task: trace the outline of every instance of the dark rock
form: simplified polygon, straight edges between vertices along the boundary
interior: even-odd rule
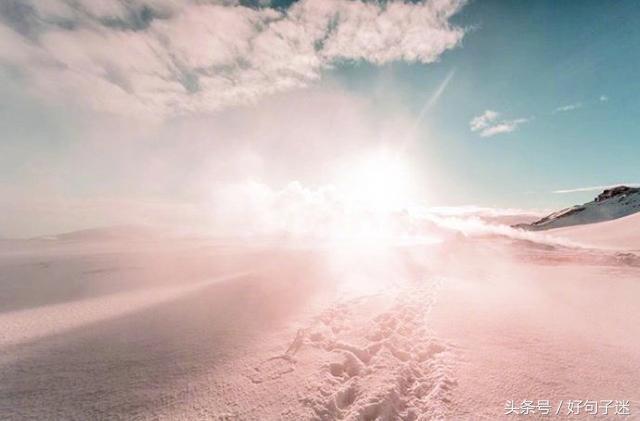
[[[640,188],[637,188],[625,186],[618,186],[613,188],[604,190],[603,193],[599,194],[595,199],[596,202],[600,202],[617,196],[622,196],[621,198],[631,193],[640,192]]]

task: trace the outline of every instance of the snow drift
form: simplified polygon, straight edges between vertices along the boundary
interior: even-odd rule
[[[640,212],[632,215],[617,219],[593,224],[554,229],[549,232],[551,235],[570,240],[599,247],[623,250],[635,250],[640,251]]]

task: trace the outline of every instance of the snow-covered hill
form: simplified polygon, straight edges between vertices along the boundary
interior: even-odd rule
[[[523,224],[515,225],[516,228],[531,230],[544,230],[578,225],[589,224],[612,220],[628,216],[640,211],[640,188],[636,188],[624,186],[619,186],[614,188],[605,190],[592,201],[582,205],[578,205],[555,212],[541,219],[530,224]]]

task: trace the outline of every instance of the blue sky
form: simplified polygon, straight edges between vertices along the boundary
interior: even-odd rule
[[[419,200],[433,206],[464,205],[549,209],[589,200],[599,192],[553,193],[560,190],[640,182],[640,82],[636,74],[640,64],[640,28],[634,18],[640,16],[640,3],[629,1],[538,2],[454,1],[399,3],[306,0],[302,2],[247,7],[214,2],[194,6],[187,0],[117,2],[48,0],[36,3],[10,0],[0,8],[0,129],[3,134],[0,144],[0,236],[25,236],[114,223],[138,222],[155,213],[161,221],[190,218],[216,201],[207,195],[218,186],[239,179],[259,180],[277,190],[294,180],[312,189],[337,181],[332,169],[380,144],[392,150],[401,150],[413,169]],[[308,40],[303,37],[330,16],[341,16]],[[394,26],[419,35],[413,39],[393,32]],[[378,28],[371,37],[361,35],[370,27]],[[246,44],[260,34],[262,44]],[[129,220],[123,209],[132,209]]]
[[[550,192],[574,187],[597,186],[640,180],[640,122],[639,80],[634,74],[640,63],[640,30],[628,16],[640,16],[640,5],[633,2],[582,2],[578,5],[570,2],[507,2],[475,1],[466,6],[454,21],[471,29],[464,39],[461,47],[448,52],[434,65],[392,64],[395,87],[416,112],[451,69],[455,69],[455,75],[438,104],[424,119],[434,133],[420,138],[421,153],[440,171],[440,177],[453,180],[457,186],[444,195],[457,204],[470,202],[501,206],[552,207],[590,200],[594,192],[559,195]],[[482,138],[469,130],[469,121],[486,110],[497,110],[507,119],[526,118],[530,120],[511,133]],[[346,72],[347,85],[365,93],[380,73],[380,69],[355,67]]]

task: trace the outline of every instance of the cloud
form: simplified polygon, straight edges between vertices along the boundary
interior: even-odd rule
[[[499,113],[491,110],[487,110],[482,114],[473,118],[470,123],[470,127],[472,131],[478,131],[486,128],[499,117]]]
[[[572,111],[583,107],[583,103],[579,102],[578,102],[576,103],[575,103],[559,107],[554,110],[554,113]]]
[[[242,233],[242,224],[227,224],[227,219],[215,217],[230,207],[217,194],[226,185],[252,180],[277,192],[296,179],[314,191],[321,186],[342,184],[351,165],[380,149],[395,150],[398,138],[413,122],[414,115],[399,106],[380,115],[375,102],[337,86],[327,85],[268,96],[258,106],[227,109],[208,115],[191,115],[166,120],[159,124],[142,124],[138,121],[96,113],[91,110],[76,112],[64,131],[56,127],[60,120],[44,121],[8,117],[16,124],[5,133],[8,138],[25,139],[22,150],[10,142],[0,143],[0,166],[9,176],[4,183],[0,176],[0,236],[16,237],[55,233],[98,226],[145,223],[156,225],[172,225],[189,230],[211,233],[226,232],[228,226]],[[252,218],[261,217],[248,205],[226,213],[233,221],[236,215],[243,215],[249,228]],[[39,146],[44,144],[61,145],[57,150]],[[413,143],[416,133],[410,133],[407,139]],[[270,218],[269,222],[277,226],[278,218]],[[109,205],[121,200],[123,205]]]
[[[507,216],[528,216],[532,215],[537,216],[543,216],[549,214],[548,210],[535,210],[529,209],[507,208],[485,207],[473,205],[465,205],[467,206],[433,207],[429,207],[429,212],[437,215],[446,216],[477,216],[481,218],[489,218]]]
[[[509,133],[515,131],[519,125],[527,122],[530,120],[523,118],[518,118],[520,119],[508,120],[503,121],[498,124],[489,127],[481,131],[480,136],[483,137],[490,137],[499,134],[505,133]]]
[[[527,118],[521,118],[509,120],[499,119],[500,113],[491,110],[487,110],[482,114],[475,117],[470,121],[470,130],[473,132],[479,132],[481,137],[491,137],[500,134],[512,132],[516,130],[518,126],[529,121]]]
[[[326,185],[313,188],[294,180],[279,190],[262,183],[251,181],[225,185],[215,192],[215,201],[223,205],[214,210],[213,218],[220,226],[214,231],[219,233],[229,229],[228,234],[262,235],[285,234],[290,238],[297,237],[342,240],[385,238],[437,237],[446,236],[458,231],[470,236],[493,234],[534,241],[547,240],[545,236],[535,233],[516,230],[509,227],[512,223],[534,221],[546,213],[515,209],[485,208],[472,206],[431,208],[422,206],[416,206],[397,211],[374,213],[369,209],[353,206],[350,198],[341,194],[338,186]]]
[[[584,192],[589,192],[596,191],[600,192],[606,189],[611,189],[609,188],[617,187],[622,185],[632,187],[640,187],[640,183],[618,183],[616,184],[608,185],[592,186],[558,190],[553,191],[553,193],[558,194],[562,194]]]
[[[469,237],[493,235],[505,237],[517,240],[521,240],[554,246],[577,248],[585,248],[585,245],[569,240],[544,233],[517,229],[505,224],[488,222],[476,217],[449,217],[436,214],[427,213],[420,215],[424,218],[431,221],[437,226],[442,229],[447,229],[457,231]]]
[[[366,2],[358,0],[302,0],[285,9],[243,6],[234,2],[171,0],[92,1],[38,0],[25,1],[9,0],[0,7],[0,63],[18,70],[31,91],[45,98],[71,100],[101,110],[123,114],[143,114],[170,115],[217,110],[225,107],[253,103],[268,94],[306,86],[320,79],[323,72],[345,61],[366,61],[378,65],[396,61],[428,63],[436,61],[446,50],[456,47],[464,36],[464,30],[451,24],[449,20],[465,3],[460,0],[435,0],[420,2]]]
[[[582,102],[578,102],[558,107],[553,111],[554,114],[562,112],[567,112],[576,110],[582,108],[586,106],[591,106],[597,102],[607,102],[609,99],[609,97],[605,95],[601,95],[595,100],[587,101],[586,103]]]

